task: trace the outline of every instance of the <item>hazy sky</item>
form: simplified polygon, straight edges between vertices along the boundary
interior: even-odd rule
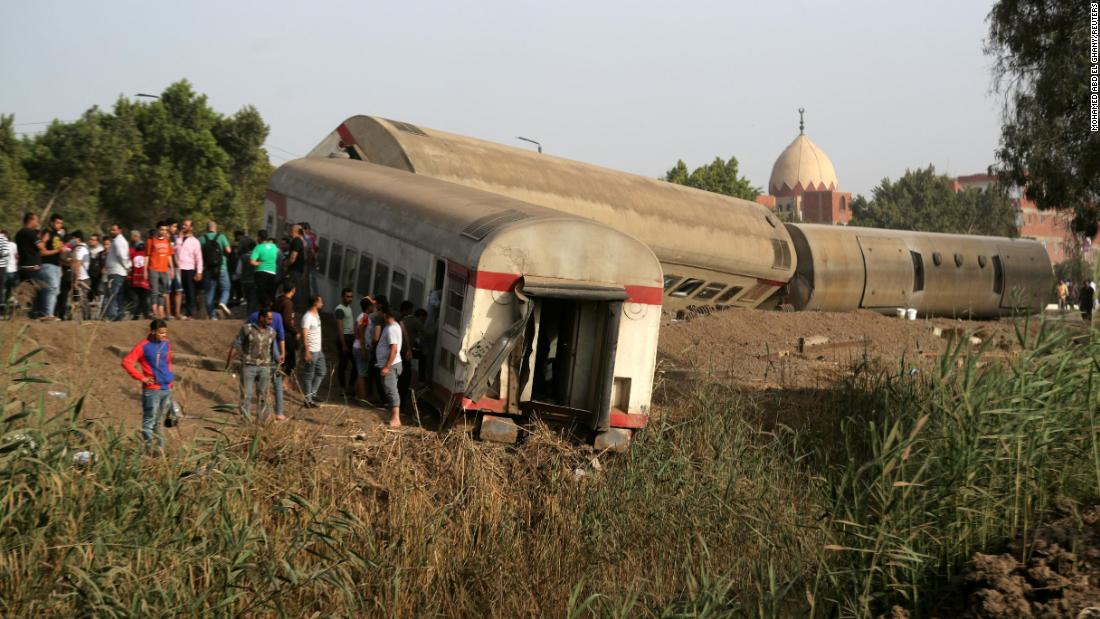
[[[931,163],[951,174],[981,173],[991,163],[999,134],[1000,97],[990,94],[990,60],[981,53],[990,3],[984,1],[872,2],[748,1],[682,2],[571,1],[395,2],[77,2],[0,0],[0,113],[15,113],[19,131],[40,131],[42,121],[74,118],[91,105],[110,107],[121,94],[154,93],[185,77],[221,112],[230,113],[248,103],[256,106],[270,125],[269,151],[275,164],[303,154],[347,116],[364,112],[514,145],[519,134],[542,141],[548,153],[657,177],[681,157],[692,167],[719,156],[736,155],[751,182],[765,189],[774,159],[797,134],[798,107],[806,107],[807,134],[832,158],[843,190],[866,194],[881,178]]]

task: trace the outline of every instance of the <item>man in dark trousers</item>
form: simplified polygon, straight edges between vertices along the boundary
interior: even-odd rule
[[[1092,315],[1095,297],[1095,293],[1092,287],[1090,286],[1089,281],[1085,281],[1081,287],[1079,293],[1079,306],[1083,320],[1087,323],[1091,323],[1091,319]]]
[[[281,315],[285,334],[285,360],[283,364],[283,371],[286,377],[295,376],[294,371],[296,367],[296,350],[299,333],[299,324],[294,302],[297,290],[294,281],[288,278],[282,283],[283,293],[276,299],[273,309]],[[287,385],[288,390],[293,385]]]

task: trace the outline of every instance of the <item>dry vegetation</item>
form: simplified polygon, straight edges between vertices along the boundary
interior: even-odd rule
[[[147,456],[129,432],[87,418],[80,398],[63,411],[47,412],[32,355],[5,351],[0,461],[0,615],[252,615],[725,616],[874,616],[898,605],[924,614],[938,609],[973,552],[994,551],[1036,528],[1056,497],[1093,499],[1100,483],[1100,449],[1095,432],[1094,345],[1070,343],[1068,333],[1031,324],[1018,343],[1020,354],[987,365],[960,340],[931,370],[918,373],[857,363],[839,383],[786,397],[745,390],[735,381],[712,378],[666,384],[654,422],[625,455],[595,454],[537,431],[518,449],[481,444],[460,433],[388,432],[338,440],[302,423],[263,430],[235,422],[162,457]],[[96,454],[90,466],[74,465],[73,454],[86,448]]]

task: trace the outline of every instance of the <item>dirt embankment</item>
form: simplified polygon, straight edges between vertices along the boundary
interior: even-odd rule
[[[978,619],[996,619],[1012,617],[1100,617],[1100,504],[1081,510],[1067,502],[1056,507],[1053,520],[1030,534],[1033,549],[1026,561],[1018,560],[1023,554],[1023,540],[1018,540],[1009,546],[1006,553],[998,555],[975,554],[962,580],[963,589],[959,601],[963,616]],[[957,611],[947,611],[943,616],[959,616]]]
[[[734,309],[686,321],[669,322],[663,325],[660,336],[660,369],[672,375],[686,371],[710,373],[750,386],[765,388],[810,388],[824,386],[850,370],[854,363],[873,360],[883,367],[897,367],[904,356],[906,366],[924,369],[934,365],[954,337],[966,338],[968,346],[991,341],[995,349],[988,354],[993,356],[1007,354],[1017,343],[1013,321],[967,321],[944,319],[926,319],[910,321],[866,311],[846,313],[814,312],[790,313]],[[977,337],[971,345],[969,337]]]

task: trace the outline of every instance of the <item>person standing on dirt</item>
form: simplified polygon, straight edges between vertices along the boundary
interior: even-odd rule
[[[298,316],[295,309],[294,298],[297,292],[293,279],[288,279],[283,282],[283,293],[277,298],[273,309],[281,315],[285,334],[285,359],[282,365],[282,369],[286,377],[293,377],[296,366],[296,349],[300,337]],[[290,385],[284,385],[289,390]]]
[[[77,230],[70,235],[72,246],[72,264],[71,268],[74,290],[73,298],[83,320],[87,320],[89,316],[89,303],[92,293],[90,269],[91,269],[91,254],[88,245],[84,243],[82,231]]]
[[[224,317],[228,318],[230,314],[227,304],[230,296],[230,280],[227,259],[232,252],[229,242],[225,235],[218,232],[217,222],[211,221],[207,227],[207,232],[201,237],[202,255],[206,276],[204,295],[205,305],[209,318],[217,321],[219,312]],[[217,292],[218,302],[215,307],[215,296]]]
[[[135,320],[140,316],[148,319],[152,317],[149,303],[150,287],[147,266],[146,245],[138,236],[130,250],[131,267],[130,274],[127,281],[134,299],[133,316]]]
[[[277,349],[276,334],[271,326],[272,310],[263,307],[259,312],[255,323],[246,323],[239,331],[227,355],[226,367],[228,370],[237,352],[242,355],[242,365],[240,373],[241,394],[240,411],[246,418],[251,415],[253,393],[258,389],[265,394],[272,380],[271,373]],[[266,419],[266,407],[261,407],[256,417],[262,424]]]
[[[258,307],[254,275],[256,268],[252,265],[250,258],[256,246],[255,242],[246,232],[238,230],[235,234],[235,246],[234,253],[237,258],[237,264],[233,274],[234,280],[235,297],[238,303],[246,303],[246,313],[250,314],[255,311]]]
[[[0,313],[6,308],[7,294],[7,271],[9,263],[16,258],[10,249],[6,230],[0,229]]]
[[[4,235],[8,237],[6,246],[7,254],[6,272],[0,269],[0,278],[5,281],[5,286],[6,291],[3,297],[0,297],[0,307],[7,311],[7,299],[18,284],[18,250],[16,244],[7,231],[3,231]]]
[[[155,438],[157,449],[163,449],[165,441],[160,429],[163,418],[172,408],[172,399],[171,392],[174,381],[172,366],[172,351],[168,336],[168,330],[165,320],[155,319],[150,324],[148,337],[135,345],[122,361],[122,368],[134,378],[142,383],[142,434],[147,445],[152,445]]]
[[[40,319],[44,321],[58,320],[54,315],[60,291],[62,274],[61,263],[61,255],[65,249],[61,232],[64,226],[63,217],[56,213],[50,216],[48,228],[41,234],[42,246],[38,249],[42,262],[39,272],[39,280],[45,284],[45,288],[39,290],[39,307]]]
[[[352,355],[355,344],[355,322],[351,304],[354,298],[353,291],[348,288],[344,288],[341,293],[341,303],[334,309],[334,315],[340,327],[338,368],[337,373],[339,385],[346,395],[351,391],[355,381],[355,361]]]
[[[1069,292],[1067,284],[1065,280],[1059,280],[1056,289],[1057,302],[1059,311],[1063,313],[1066,311]]]
[[[150,296],[154,318],[168,319],[170,298],[174,267],[174,253],[171,241],[168,235],[168,225],[163,221],[157,223],[156,234],[147,244],[147,267],[150,283]]]
[[[389,423],[390,427],[401,427],[400,415],[401,398],[398,383],[403,367],[400,353],[402,346],[402,331],[400,326],[397,322],[396,312],[391,308],[387,306],[383,311],[385,321],[378,344],[375,350],[377,364],[382,380],[386,404],[392,414]]]
[[[1087,323],[1091,323],[1091,319],[1094,306],[1095,292],[1091,285],[1091,281],[1086,280],[1081,287],[1079,294],[1079,304],[1080,310],[1083,320]]]
[[[197,304],[198,287],[202,281],[204,268],[202,248],[198,240],[193,234],[193,221],[186,219],[182,221],[181,234],[176,250],[176,260],[183,288],[184,300],[182,311],[183,319],[188,320],[193,319]]]
[[[259,305],[270,305],[274,303],[276,293],[279,249],[263,229],[258,234],[259,243],[251,252],[249,262],[255,269],[254,273],[257,301]]]
[[[107,277],[107,286],[103,296],[105,305],[103,315],[106,320],[113,321],[122,320],[124,312],[124,283],[129,274],[130,264],[130,248],[119,224],[112,224],[109,229],[110,243],[109,247],[105,245],[104,273]]]
[[[374,387],[369,381],[371,374],[371,370],[374,366],[372,342],[371,317],[376,308],[376,301],[368,295],[363,297],[360,301],[361,313],[355,324],[355,338],[352,351],[357,373],[356,382],[356,395],[359,400],[365,402],[374,395],[368,393],[368,386]]]
[[[41,252],[44,247],[44,243],[41,239],[38,231],[39,219],[37,214],[26,212],[23,217],[23,228],[15,236],[19,266],[19,282],[38,280],[38,274],[41,269]]]
[[[276,420],[282,421],[286,419],[284,412],[284,377],[280,369],[281,365],[285,360],[285,332],[281,315],[277,312],[271,311],[272,320],[271,325],[276,334],[276,345],[271,370],[271,377],[274,388],[275,400]],[[250,324],[257,324],[261,311],[270,310],[270,306],[262,305],[259,310],[250,314],[246,322]]]
[[[323,296],[315,295],[310,299],[310,304],[301,321],[301,330],[304,347],[304,370],[302,383],[306,408],[318,408],[317,395],[327,370],[326,360],[322,348],[322,326],[320,312],[324,305]]]

